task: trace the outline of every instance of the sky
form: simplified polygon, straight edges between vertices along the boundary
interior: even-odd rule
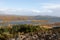
[[[59,16],[60,18],[60,0],[0,0],[0,14],[4,14],[2,15],[6,14],[11,15],[20,15],[31,16],[40,15],[44,15],[55,16]]]

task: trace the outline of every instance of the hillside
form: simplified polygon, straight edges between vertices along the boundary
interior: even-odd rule
[[[44,21],[44,22],[46,21],[47,22],[48,21],[48,22],[60,22],[60,17],[54,17],[54,16],[19,16],[19,15],[0,15],[0,20],[3,20],[3,21],[19,21],[19,20],[32,20],[33,21],[35,20],[35,21],[38,21],[39,22],[39,21]],[[44,21],[45,20],[45,21]]]

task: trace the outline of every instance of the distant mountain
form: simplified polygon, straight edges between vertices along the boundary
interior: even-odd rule
[[[60,22],[60,17],[50,16],[35,16],[34,19],[39,20],[47,20],[51,22]]]
[[[8,15],[4,14],[0,14],[0,19],[4,18],[5,20],[5,18],[10,19],[8,18],[13,19],[19,20],[17,19],[22,19],[26,18],[28,20],[48,20],[50,22],[60,22],[60,17],[50,16],[43,16],[39,15],[35,16],[27,16],[15,15],[10,15],[6,14]]]

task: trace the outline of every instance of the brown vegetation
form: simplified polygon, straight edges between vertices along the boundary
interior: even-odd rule
[[[18,20],[22,20],[33,19],[31,17],[23,16],[0,16],[0,19],[6,21]]]
[[[48,20],[32,20],[32,22],[48,22]]]

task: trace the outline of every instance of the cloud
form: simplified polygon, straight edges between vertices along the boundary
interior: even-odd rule
[[[43,12],[39,14],[46,15],[44,14],[54,16],[59,16],[60,18],[60,4],[56,4],[50,3],[42,3],[41,9],[42,11]]]
[[[36,11],[36,13],[40,13],[40,10],[30,10],[35,13]]]
[[[14,9],[14,8],[2,8],[0,9],[0,14],[9,14],[9,15],[11,14],[12,15],[12,14],[16,14],[16,15],[37,15],[37,13],[40,13],[40,10],[35,10],[35,9],[22,9],[21,7],[20,9]],[[36,13],[36,14],[35,14]]]
[[[43,3],[39,4],[41,5],[39,9],[30,9],[18,8],[0,8],[0,14],[10,14],[23,15],[47,15],[56,16],[60,16],[60,4],[47,3]]]
[[[43,3],[42,6],[42,8],[51,9],[60,8],[60,4],[56,4],[50,3]]]

